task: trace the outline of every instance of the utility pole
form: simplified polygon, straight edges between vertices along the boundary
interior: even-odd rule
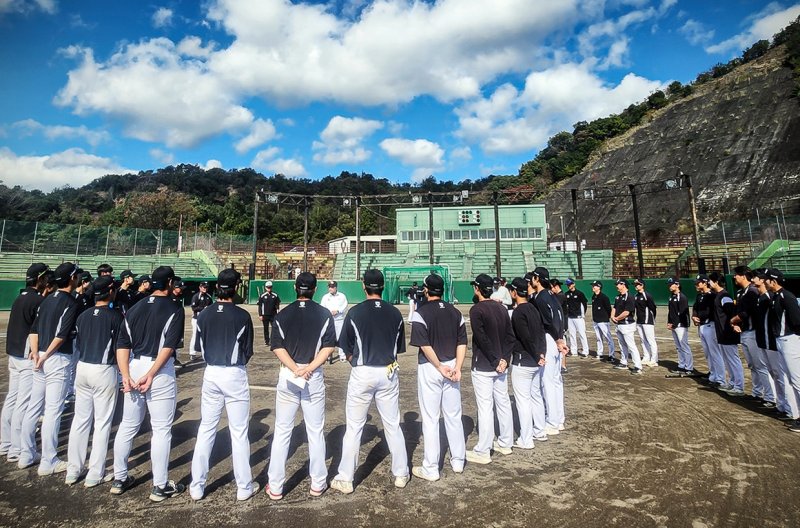
[[[583,278],[582,255],[581,240],[579,230],[579,224],[577,204],[577,189],[571,189],[572,206],[573,210],[575,240],[576,244],[577,258],[578,274],[577,278],[581,279]]]
[[[640,224],[638,210],[637,199],[635,191],[635,184],[629,184],[629,189],[632,200],[635,229],[636,245],[637,246],[639,278],[644,278],[644,266],[643,259],[642,242],[640,230]]]
[[[502,277],[500,249],[500,239],[499,216],[498,195],[498,191],[493,191],[492,199],[494,210],[495,241],[495,264],[496,272],[498,277]]]
[[[429,226],[429,260],[431,265],[435,264],[434,263],[434,238],[433,215],[433,194],[429,190],[428,194]]]
[[[694,194],[691,176],[683,173],[679,169],[679,176],[682,176],[687,189],[689,200],[691,215],[693,230],[693,239],[698,265],[698,273],[705,273],[705,263],[701,253],[701,248],[699,240],[699,226],[697,216],[696,200]]]

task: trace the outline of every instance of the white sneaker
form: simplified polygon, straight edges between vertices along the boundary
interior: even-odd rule
[[[545,427],[544,431],[545,435],[551,436],[552,435],[557,435],[560,433],[559,429],[551,427]]]
[[[407,476],[395,476],[393,482],[395,487],[400,488],[405,488],[409,481],[411,477],[410,475],[405,475]]]
[[[354,490],[352,481],[346,481],[335,479],[330,482],[330,487],[344,494],[351,494]]]
[[[454,467],[451,464],[451,467],[454,473],[459,474],[463,474],[464,470],[464,467],[462,466],[458,468]]]
[[[260,490],[260,486],[257,482],[253,481],[251,483],[251,493],[246,496],[241,496],[241,497],[237,495],[237,501],[246,501],[255,496]],[[191,499],[198,500],[203,499],[201,495],[200,499],[197,499],[193,495]]]
[[[542,435],[535,436],[533,437],[535,441],[546,441],[548,440],[548,436],[545,434],[540,434]]]
[[[558,426],[558,430],[561,431],[565,430],[565,428],[564,424],[559,424]]]
[[[67,474],[66,478],[65,479],[65,484],[69,486],[76,484],[80,477],[80,475]]]
[[[434,477],[425,474],[423,467],[419,466],[414,466],[411,471],[412,475],[418,478],[428,481],[433,482],[438,481],[440,477],[438,475]]]
[[[514,447],[516,448],[526,450],[530,450],[535,448],[535,446],[532,442],[530,445],[523,444],[519,439],[515,442]]]
[[[60,459],[53,467],[48,469],[44,469],[40,466],[37,471],[38,476],[46,476],[66,472],[68,467],[68,463]]]
[[[485,465],[492,462],[491,456],[488,454],[482,454],[478,453],[473,450],[468,450],[466,453],[466,460],[473,463]]]
[[[511,455],[512,453],[512,448],[510,447],[502,447],[496,440],[493,444],[493,449],[494,451],[503,455]]]
[[[103,483],[109,482],[114,480],[112,472],[108,474],[104,475],[104,477],[100,479],[88,479],[84,480],[84,487],[89,488],[95,487]]]

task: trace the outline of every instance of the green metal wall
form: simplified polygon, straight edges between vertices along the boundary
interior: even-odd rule
[[[11,306],[21,290],[25,288],[25,282],[17,280],[0,280],[0,310],[10,310]]]

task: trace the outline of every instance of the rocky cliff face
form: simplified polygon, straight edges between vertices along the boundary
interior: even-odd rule
[[[564,188],[578,188],[578,207],[581,233],[590,245],[606,245],[633,237],[633,214],[628,184],[636,184],[643,240],[654,242],[677,233],[690,234],[690,209],[685,189],[668,190],[655,182],[672,178],[681,170],[692,177],[698,204],[699,223],[710,230],[720,220],[756,218],[756,207],[763,216],[776,210],[780,201],[784,201],[786,215],[800,213],[800,138],[800,101],[790,95],[795,85],[790,70],[782,66],[785,56],[784,47],[778,47],[763,57],[740,67],[723,77],[697,87],[692,95],[648,116],[645,123],[606,143],[581,172],[564,184]],[[561,214],[567,223],[568,238],[573,226],[571,204],[567,193],[554,192],[547,200],[552,235],[559,232]],[[596,189],[593,200],[589,198],[591,189]]]

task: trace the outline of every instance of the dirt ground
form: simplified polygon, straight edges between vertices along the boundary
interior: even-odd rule
[[[646,369],[644,376],[632,376],[595,359],[569,358],[565,382],[567,430],[529,451],[514,450],[511,456],[495,455],[490,466],[469,465],[460,476],[447,469],[435,484],[415,478],[402,490],[391,486],[389,454],[374,405],[364,431],[355,493],[347,496],[331,490],[319,498],[308,497],[306,434],[299,414],[292,439],[284,500],[272,503],[263,492],[248,502],[236,503],[226,422],[221,422],[205,499],[195,504],[187,493],[159,504],[150,502],[149,428],[144,426],[136,440],[130,464],[136,487],[119,497],[108,494],[110,484],[89,490],[80,485],[66,487],[61,476],[37,477],[35,468],[20,471],[15,464],[0,464],[0,526],[235,526],[263,524],[312,527],[351,526],[572,526],[584,528],[613,526],[682,527],[779,527],[800,525],[800,493],[798,489],[800,435],[788,432],[782,422],[760,408],[750,397],[734,398],[705,387],[693,379],[665,379],[666,367],[675,365],[676,354],[668,332],[663,326],[663,309],[658,331],[662,367]],[[264,348],[260,322],[256,321],[258,350],[249,367],[252,399],[250,429],[252,474],[264,488],[273,430],[278,361]],[[171,453],[170,478],[189,485],[191,460],[198,425],[203,364],[195,363],[178,371],[179,390]],[[344,400],[350,367],[342,362],[325,367],[328,399],[326,419],[329,477],[335,476],[344,429]],[[416,384],[416,348],[400,357],[402,427],[411,464],[420,466],[423,453]],[[469,449],[477,442],[475,401],[467,359],[462,383],[463,423]],[[66,460],[66,442],[71,414],[67,407],[61,431],[60,455]],[[699,343],[694,331],[691,342],[698,370],[706,370]],[[4,350],[7,312],[0,314],[0,349]],[[4,398],[8,376],[5,367],[0,374],[0,394]],[[590,345],[594,351],[594,337],[589,327]]]

